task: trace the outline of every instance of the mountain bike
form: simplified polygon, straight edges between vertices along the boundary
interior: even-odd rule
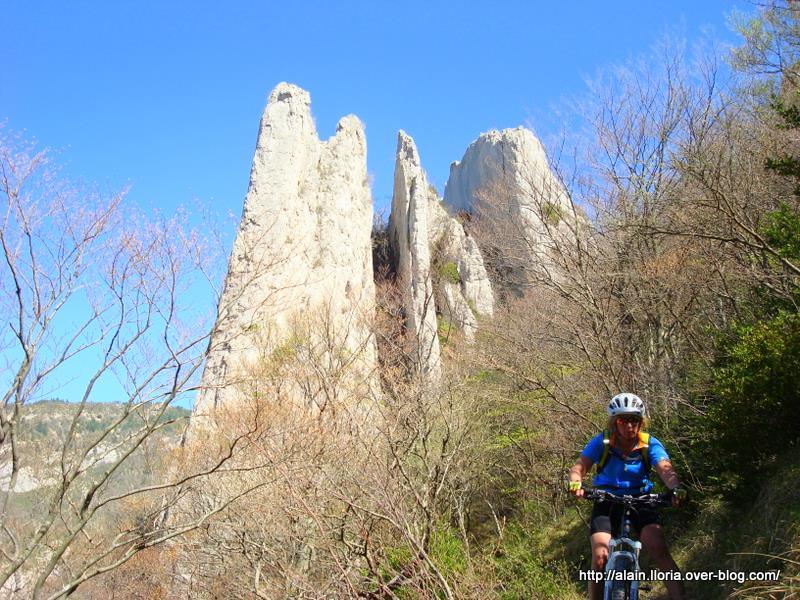
[[[639,600],[639,591],[649,590],[647,586],[640,586],[641,576],[639,561],[641,542],[633,537],[631,515],[639,507],[647,506],[652,507],[671,506],[672,492],[660,494],[628,495],[615,495],[600,489],[586,489],[583,498],[594,501],[606,501],[624,506],[621,527],[614,529],[621,534],[611,539],[609,545],[609,554],[604,573],[604,600]]]

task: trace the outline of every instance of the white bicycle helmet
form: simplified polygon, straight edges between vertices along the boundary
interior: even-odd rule
[[[645,414],[645,406],[642,400],[637,395],[629,393],[621,393],[614,396],[611,400],[608,406],[608,414],[611,418],[623,415],[631,415],[643,418]]]

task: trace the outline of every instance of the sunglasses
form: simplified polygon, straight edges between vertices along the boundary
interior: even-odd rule
[[[642,419],[638,417],[618,417],[617,420],[624,423],[629,424],[640,424],[642,421]]]

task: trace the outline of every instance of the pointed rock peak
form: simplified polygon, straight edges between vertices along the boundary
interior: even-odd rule
[[[371,234],[374,215],[366,167],[366,142],[360,122],[353,115],[342,119],[336,136],[328,142],[319,141],[311,114],[309,93],[294,85],[280,82],[270,94],[262,117],[242,217],[234,243],[223,293],[219,306],[219,319],[212,335],[203,380],[205,389],[195,404],[201,411],[242,397],[237,379],[253,373],[252,367],[285,341],[297,337],[297,331],[320,321],[320,334],[331,335],[325,343],[350,354],[348,362],[355,370],[351,378],[355,386],[370,379],[375,367],[374,342],[367,323],[374,304]],[[309,336],[309,348],[322,347],[315,336]]]
[[[360,119],[356,116],[351,114],[346,116],[342,117],[337,124],[336,128],[336,132],[345,131],[354,131],[363,132],[363,125]]]
[[[495,129],[482,133],[475,142],[471,146],[479,145],[487,143],[494,144],[500,144],[509,143],[513,146],[517,147],[535,149],[537,153],[543,152],[543,146],[532,130],[522,126],[500,130]]]
[[[522,127],[499,130],[491,130],[483,133],[470,144],[461,160],[451,163],[450,175],[445,187],[444,199],[446,204],[454,210],[462,210],[473,211],[480,202],[478,197],[483,189],[505,178],[505,185],[514,185],[526,190],[544,178],[549,181],[552,177],[544,148],[542,144],[530,129]]]
[[[398,160],[407,160],[412,162],[416,166],[420,166],[420,160],[414,140],[407,134],[403,130],[399,130],[398,134],[397,155]]]
[[[281,82],[274,89],[271,93],[268,100],[268,105],[279,103],[286,103],[310,106],[310,94],[301,88],[293,84]]]
[[[350,140],[352,144],[359,146],[362,148],[359,152],[366,152],[366,137],[363,124],[357,116],[351,114],[343,117],[337,123],[335,134],[328,140],[327,144],[332,144],[339,143],[339,140],[344,139]]]
[[[504,137],[522,135],[533,135],[530,130],[522,126],[520,126],[513,128],[508,128],[500,130],[494,129],[488,131],[481,134],[478,138],[488,138],[499,139]]]
[[[307,136],[316,136],[316,131],[311,112],[311,100],[308,92],[294,85],[286,83],[279,83],[270,94],[262,119],[262,132],[265,127],[274,129],[268,136],[277,136],[289,139]]]
[[[436,310],[431,275],[427,217],[427,183],[413,139],[401,130],[398,136],[392,209],[389,219],[389,240],[405,311],[407,329],[416,337],[418,367],[433,381],[437,381],[441,372],[439,343],[437,333]]]
[[[270,94],[265,112],[268,122],[272,123],[281,119],[299,117],[308,122],[309,130],[315,130],[311,110],[311,100],[309,92],[293,84],[281,82],[273,90]],[[363,141],[365,137],[363,124],[356,116],[351,114],[341,118],[337,124],[334,136],[329,141],[339,137],[341,133],[348,134],[352,133]]]

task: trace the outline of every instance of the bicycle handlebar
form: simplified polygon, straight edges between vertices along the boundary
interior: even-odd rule
[[[584,493],[583,498],[590,500],[601,500],[619,504],[640,505],[663,506],[671,506],[674,492],[654,493],[639,495],[626,494],[622,495],[614,494],[606,490],[598,488],[584,488]]]

